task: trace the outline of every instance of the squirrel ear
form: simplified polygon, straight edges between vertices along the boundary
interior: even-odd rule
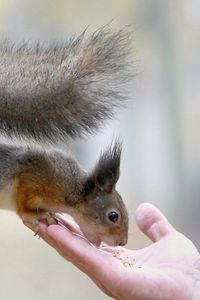
[[[100,157],[99,161],[91,175],[87,181],[85,186],[85,190],[87,194],[93,192],[94,190],[98,190],[103,191],[108,193],[112,191],[116,184],[119,178],[120,168],[121,148],[122,150],[121,142],[117,141],[116,141],[113,146],[110,147],[108,151],[104,152]]]

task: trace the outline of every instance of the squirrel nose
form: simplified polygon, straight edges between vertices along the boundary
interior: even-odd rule
[[[123,236],[120,241],[118,245],[121,246],[122,246],[126,245],[128,240],[127,236]]]

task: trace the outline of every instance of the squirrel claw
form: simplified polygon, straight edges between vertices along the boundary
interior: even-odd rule
[[[38,239],[40,239],[40,237],[38,233],[38,229],[34,234],[34,238],[36,236],[38,236]]]

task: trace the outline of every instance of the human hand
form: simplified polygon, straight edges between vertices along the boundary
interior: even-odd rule
[[[80,236],[81,232],[77,225],[64,219],[60,221],[66,226],[52,225],[48,226],[44,223],[40,223],[38,234],[49,244],[57,250],[59,254],[72,263],[91,278],[104,293],[113,298],[119,300],[200,300],[200,257],[199,253],[191,241],[173,228],[161,212],[151,204],[141,204],[136,213],[136,222],[141,231],[149,237],[154,243],[148,247],[138,250],[128,250],[122,247],[111,247],[103,246],[99,249],[90,244],[87,240]]]

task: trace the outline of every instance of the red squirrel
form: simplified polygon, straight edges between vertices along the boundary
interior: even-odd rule
[[[19,46],[10,46],[8,42],[0,44],[0,132],[11,138],[15,136],[32,140],[38,143],[45,141],[51,143],[95,132],[105,120],[114,116],[117,108],[123,106],[126,100],[126,87],[132,77],[130,65],[130,49],[131,33],[125,28],[114,32],[107,26],[100,29],[87,38],[83,34],[77,38],[70,39],[66,44],[32,47],[27,44]],[[92,243],[98,245],[103,241],[112,246],[126,245],[128,234],[128,214],[121,197],[115,188],[119,176],[121,149],[121,143],[117,140],[110,148],[101,155],[94,169],[90,172],[85,172],[72,154],[56,149],[26,145],[25,146],[5,144],[0,144],[0,208],[14,209],[24,221],[32,223],[36,231],[40,220],[46,219],[49,224],[55,223],[55,213],[60,212],[69,213],[79,225],[86,238]]]

